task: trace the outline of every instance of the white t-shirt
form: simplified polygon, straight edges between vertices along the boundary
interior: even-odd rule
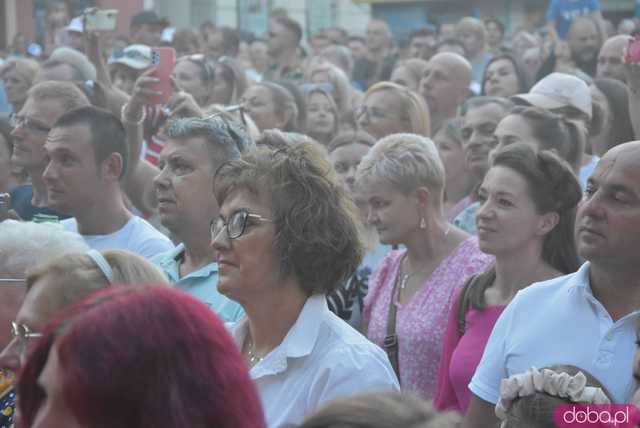
[[[268,354],[249,371],[257,387],[264,409],[268,428],[286,427],[300,423],[323,404],[337,398],[367,392],[399,390],[399,385],[386,353],[330,311],[324,295],[315,295],[308,298],[297,320],[285,337],[282,343]],[[232,328],[232,335],[240,349],[248,332],[248,319],[244,318]]]
[[[174,247],[171,241],[143,219],[134,215],[119,231],[106,235],[81,235],[89,247],[100,251],[107,250],[126,250],[144,257],[148,259],[160,253],[173,249]],[[61,221],[62,226],[67,230],[73,232],[78,233],[78,226],[75,217]]]
[[[482,359],[469,385],[469,389],[479,398],[495,404],[499,400],[501,379],[524,372],[532,367],[541,368],[553,365],[572,365],[588,371],[607,387],[615,403],[628,403],[636,387],[633,374],[633,361],[636,350],[636,331],[640,311],[635,311],[614,322],[604,307],[594,296],[589,284],[589,261],[575,273],[535,284],[520,291],[502,313],[495,325],[483,354]]]

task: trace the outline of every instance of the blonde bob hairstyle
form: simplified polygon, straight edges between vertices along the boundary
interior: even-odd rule
[[[431,121],[428,106],[425,100],[418,94],[412,91],[407,88],[392,82],[384,81],[386,82],[379,82],[370,87],[366,92],[363,99],[363,103],[372,93],[383,91],[387,91],[397,96],[401,103],[401,111],[399,113],[402,118],[407,120],[410,125],[410,129],[407,129],[408,132],[426,137],[430,137],[431,131]]]
[[[363,158],[357,169],[356,180],[359,181],[371,178],[381,179],[388,182],[405,194],[409,194],[419,187],[426,187],[432,192],[432,203],[442,206],[445,175],[444,168],[436,147],[431,139],[419,135],[402,133],[390,135],[379,140]]]
[[[103,272],[92,258],[85,253],[75,253],[57,257],[28,271],[26,282],[27,293],[39,280],[48,279],[47,287],[55,291],[51,293],[50,308],[63,308],[96,290],[109,287],[111,283],[123,285],[146,284],[168,284],[166,276],[160,269],[142,257],[126,251],[115,250],[101,252],[101,253],[113,271],[113,279],[110,284]]]

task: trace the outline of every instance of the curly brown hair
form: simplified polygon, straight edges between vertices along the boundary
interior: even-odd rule
[[[279,141],[262,141],[258,148],[244,154],[240,160],[226,163],[217,171],[214,183],[214,194],[221,206],[232,191],[239,189],[247,190],[254,195],[269,195],[273,213],[270,217],[274,222],[276,230],[274,247],[279,254],[281,262],[280,271],[282,276],[294,275],[299,281],[302,288],[309,294],[331,292],[354,273],[363,256],[363,247],[360,234],[361,228],[357,208],[349,197],[347,191],[322,150],[297,134],[272,133],[264,134],[262,139],[278,139]]]

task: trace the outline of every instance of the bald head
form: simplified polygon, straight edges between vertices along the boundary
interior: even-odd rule
[[[450,75],[457,81],[458,81],[461,87],[468,88],[471,82],[472,68],[468,60],[458,54],[450,52],[443,52],[435,55],[430,59],[429,63],[433,65],[434,64],[440,65],[449,72]]]
[[[596,24],[592,19],[585,17],[578,17],[572,23],[569,32],[567,41],[571,52],[572,58],[577,61],[584,62],[588,62],[594,60],[598,53],[600,46],[600,38]]]
[[[427,102],[432,118],[437,129],[439,120],[444,120],[455,116],[457,109],[467,98],[472,75],[470,63],[463,57],[454,53],[445,52],[434,55],[428,62],[420,83],[420,92]]]
[[[617,145],[608,150],[603,156],[602,159],[613,158],[620,158],[621,156],[630,161],[637,162],[639,169],[640,167],[640,141],[632,141]]]
[[[603,45],[598,55],[597,76],[599,78],[610,78],[625,82],[626,82],[624,71],[623,60],[624,51],[632,37],[628,35],[618,35],[608,39]]]
[[[390,46],[391,36],[390,30],[386,22],[378,19],[374,19],[369,22],[366,29],[367,46],[369,50],[374,52],[382,50]]]
[[[590,269],[596,269],[628,275],[631,271],[637,271],[640,264],[640,211],[637,207],[637,202],[640,197],[640,141],[633,141],[613,147],[601,158],[590,176],[584,198],[578,207],[576,219],[576,242],[579,255],[592,263]]]

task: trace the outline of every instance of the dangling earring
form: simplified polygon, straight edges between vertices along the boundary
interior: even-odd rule
[[[422,229],[426,229],[426,221],[424,217],[422,217],[419,224],[419,228]]]

